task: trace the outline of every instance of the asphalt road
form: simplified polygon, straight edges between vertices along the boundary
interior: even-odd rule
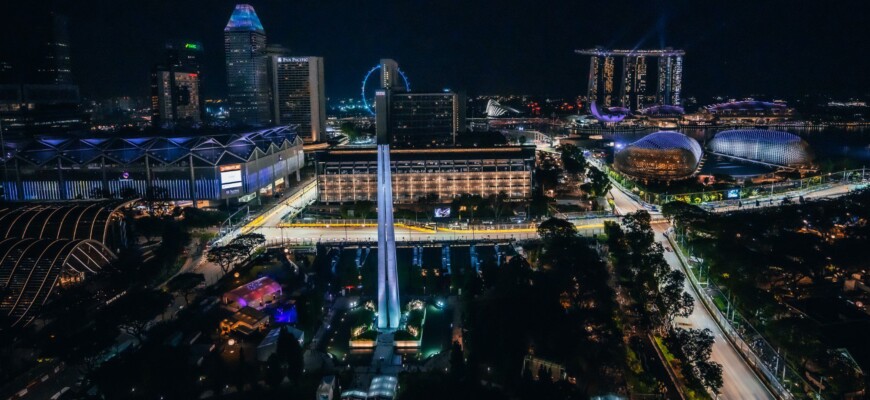
[[[774,399],[765,386],[750,368],[734,347],[727,341],[719,327],[698,299],[698,295],[686,280],[685,289],[695,300],[694,311],[690,317],[678,319],[677,323],[687,325],[692,328],[701,329],[708,328],[715,336],[712,352],[711,359],[722,365],[723,373],[723,384],[719,398],[727,400],[746,399]],[[618,211],[622,214],[636,211],[643,208],[618,189],[612,189],[611,194]],[[663,220],[653,224],[655,239],[667,248],[671,247],[663,234],[671,225]],[[672,269],[681,270],[680,262],[673,251],[665,251],[665,258]]]

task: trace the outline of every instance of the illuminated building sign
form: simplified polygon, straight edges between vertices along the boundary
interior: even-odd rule
[[[233,164],[231,165],[219,166],[221,190],[224,196],[227,197],[240,194],[241,193],[242,181],[241,164]]]
[[[284,63],[303,62],[308,62],[310,58],[306,57],[280,57],[276,60],[280,63]]]

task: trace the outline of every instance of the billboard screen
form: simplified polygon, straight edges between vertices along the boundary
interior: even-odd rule
[[[220,177],[221,197],[226,198],[238,196],[242,194],[242,172],[240,164],[234,164],[230,165],[219,166]]]
[[[740,197],[740,190],[738,189],[732,189],[727,191],[727,198],[730,199],[736,199]]]
[[[221,189],[229,189],[238,188],[242,186],[242,180],[241,167],[238,163],[233,165],[220,166],[220,175]]]
[[[451,214],[451,209],[448,205],[447,207],[436,207],[434,211],[434,217],[437,218],[449,218]]]

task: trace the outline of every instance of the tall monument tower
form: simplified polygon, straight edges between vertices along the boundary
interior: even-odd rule
[[[395,237],[393,221],[393,200],[391,182],[391,178],[389,120],[389,90],[377,90],[375,97],[375,101],[377,113],[376,120],[378,167],[377,187],[378,195],[377,209],[378,213],[378,293],[377,326],[379,330],[392,330],[397,329],[399,325],[401,312],[399,301]]]

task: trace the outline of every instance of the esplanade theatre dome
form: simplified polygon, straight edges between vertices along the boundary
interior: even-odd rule
[[[708,149],[715,154],[742,160],[789,167],[797,167],[812,164],[812,155],[808,144],[798,136],[787,132],[759,129],[738,129],[718,132],[708,144]]]
[[[695,173],[701,160],[703,152],[697,141],[679,132],[665,131],[660,131],[648,135],[628,145],[615,155],[614,166],[617,170],[627,175],[637,178],[659,180],[670,180],[687,178]]]

